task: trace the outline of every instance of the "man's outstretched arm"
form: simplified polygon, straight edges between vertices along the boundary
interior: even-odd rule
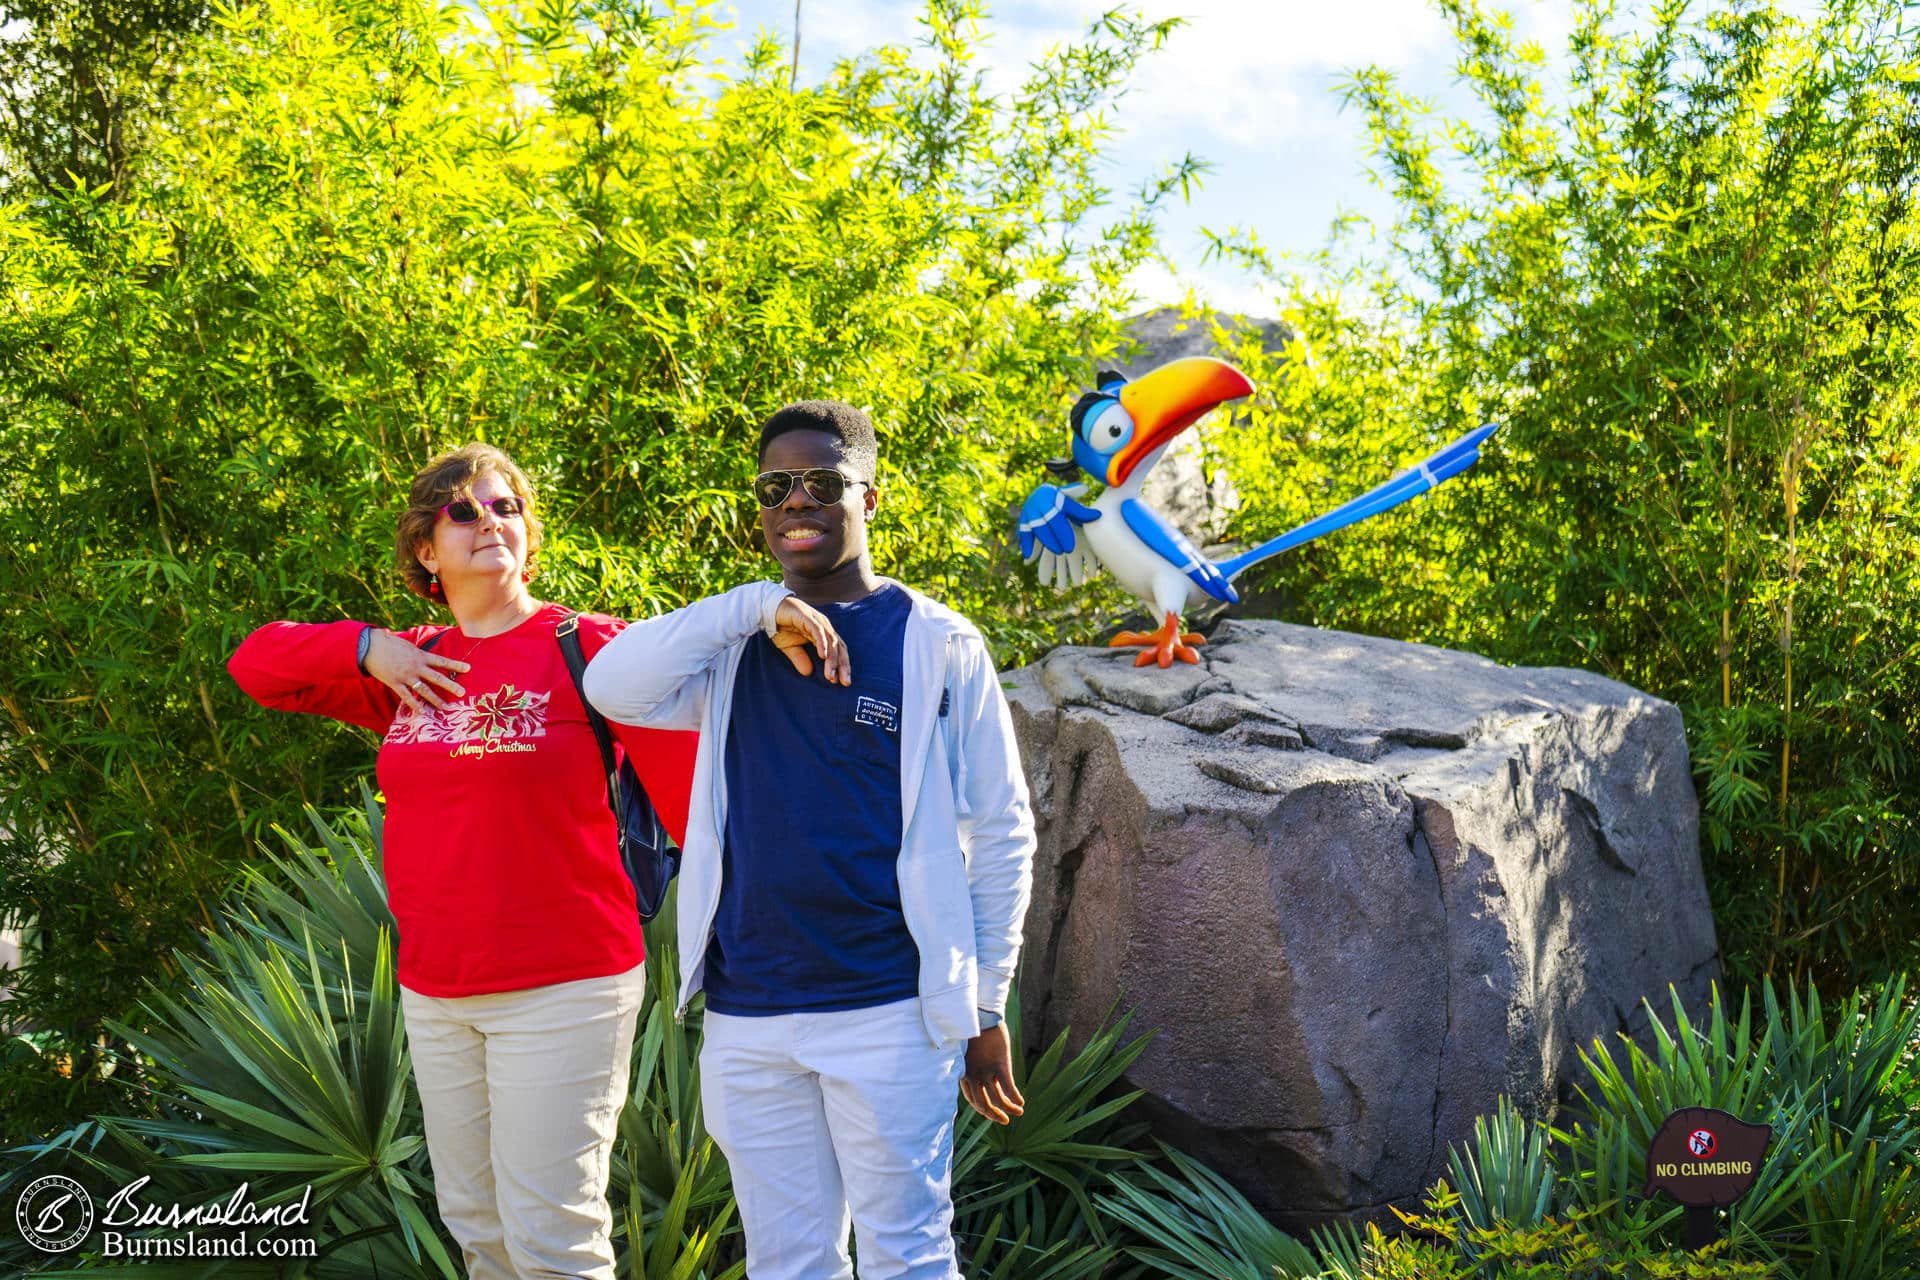
[[[778,583],[755,581],[665,614],[632,623],[610,640],[589,662],[582,683],[588,701],[611,721],[657,728],[699,729],[704,702],[705,676],[714,658],[726,648],[759,629],[773,631],[773,616],[787,590]]]
[[[844,646],[825,618],[778,583],[756,582],[695,602],[676,611],[629,625],[600,650],[587,666],[582,684],[589,702],[611,721],[655,728],[700,729],[708,672],[720,652],[763,629],[803,676],[814,669],[808,645],[821,657],[826,678],[846,685],[850,679]]]

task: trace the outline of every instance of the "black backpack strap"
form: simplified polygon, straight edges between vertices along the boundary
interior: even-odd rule
[[[579,612],[571,612],[557,625],[555,634],[575,690],[582,704],[599,749],[607,779],[608,801],[618,825],[620,819],[618,772],[611,732],[607,721],[586,698],[584,687],[585,658],[578,632]]]

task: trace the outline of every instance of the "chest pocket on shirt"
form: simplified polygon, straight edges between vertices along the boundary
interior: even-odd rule
[[[851,757],[877,765],[896,767],[899,758],[901,722],[901,684],[896,681],[857,681],[853,687],[844,691],[843,705],[838,711],[832,737]]]

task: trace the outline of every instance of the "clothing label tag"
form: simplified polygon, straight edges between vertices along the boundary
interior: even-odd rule
[[[898,733],[897,723],[898,709],[893,703],[863,695],[858,697],[856,705],[855,724],[876,725],[889,732]]]

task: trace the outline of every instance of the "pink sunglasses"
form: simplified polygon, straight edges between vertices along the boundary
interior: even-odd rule
[[[503,496],[482,504],[470,498],[457,499],[442,506],[439,511],[453,523],[459,525],[472,524],[478,520],[483,506],[501,520],[523,516],[525,508],[525,500],[517,496]]]

